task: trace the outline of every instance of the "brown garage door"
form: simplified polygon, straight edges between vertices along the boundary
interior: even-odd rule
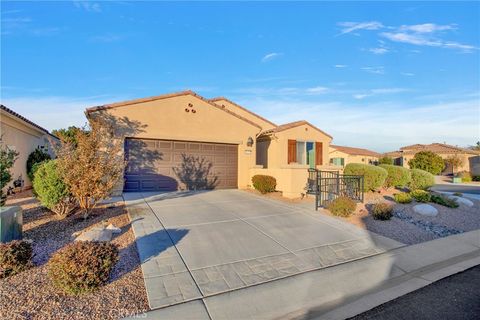
[[[221,188],[237,188],[238,145],[210,143],[202,143],[190,141],[157,140],[149,139],[134,139],[126,138],[125,143],[125,152],[126,162],[124,191],[157,191],[190,190]]]

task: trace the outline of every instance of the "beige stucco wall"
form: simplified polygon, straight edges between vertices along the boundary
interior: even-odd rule
[[[20,175],[24,181],[24,188],[29,188],[32,184],[27,175],[26,168],[27,157],[39,146],[45,146],[49,152],[53,157],[53,151],[49,141],[51,137],[42,131],[10,114],[3,111],[0,114],[0,135],[2,139],[2,144],[16,150],[19,154],[17,159],[11,171],[12,176],[12,180],[6,188],[13,185],[13,180],[14,182]]]
[[[107,109],[107,113],[115,118],[123,118],[134,122],[143,128],[137,132],[127,134],[128,137],[190,141],[238,144],[238,188],[246,188],[250,183],[249,169],[255,166],[256,143],[251,148],[246,145],[247,140],[250,136],[254,139],[261,129],[220,109],[193,95],[183,95],[139,103]],[[186,107],[191,112],[185,112]],[[194,107],[189,107],[190,103]],[[190,110],[194,109],[195,113]]]
[[[330,148],[329,157],[332,158],[344,158],[344,165],[346,165],[350,163],[371,164],[370,161],[373,163],[373,162],[378,161],[378,157],[369,156],[363,155],[351,155],[341,151]]]
[[[231,111],[247,119],[256,123],[261,126],[263,130],[265,130],[273,128],[274,126],[270,123],[258,117],[242,108],[240,108],[234,104],[226,100],[220,99],[222,100],[216,100],[214,103],[225,106],[226,109]]]
[[[458,154],[458,155],[463,161],[463,165],[455,168],[455,172],[466,171],[472,172],[470,171],[472,171],[470,158],[474,158],[478,156],[467,154]],[[414,158],[414,154],[407,154],[403,155],[403,167],[409,168],[408,161],[409,161]],[[444,159],[450,157],[455,154],[449,153],[448,154],[436,153]],[[445,174],[451,174],[453,169],[449,166],[447,166],[443,172]]]
[[[305,165],[294,165],[290,165],[279,168],[265,169],[267,168],[252,168],[250,171],[250,176],[252,177],[257,174],[266,175],[274,176],[277,182],[276,190],[282,191],[282,196],[289,198],[297,198],[301,196],[306,193],[306,187],[308,176],[308,172],[309,166]]]

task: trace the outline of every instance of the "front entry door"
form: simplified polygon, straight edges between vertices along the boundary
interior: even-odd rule
[[[311,168],[315,168],[315,152],[314,143],[312,142],[307,142],[306,146],[307,154],[308,164],[310,167]]]

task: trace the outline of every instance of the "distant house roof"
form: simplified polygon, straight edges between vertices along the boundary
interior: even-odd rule
[[[261,132],[259,136],[264,136],[280,132],[294,128],[303,125],[307,125],[311,127],[325,135],[333,139],[333,137],[318,128],[310,123],[304,120],[300,120],[302,121],[297,121],[284,124],[277,126],[274,128],[266,130],[262,132]]]
[[[351,147],[334,145],[329,146],[337,150],[345,153],[351,155],[360,155],[365,156],[380,157],[381,155],[382,154],[367,149]]]
[[[480,153],[476,151],[468,149],[442,143],[433,143],[429,144],[417,144],[401,147],[399,151],[390,152],[385,154],[393,157],[397,156],[401,156],[403,154],[413,154],[417,153],[421,151],[430,151],[434,153],[449,154],[449,153],[454,154],[461,154],[465,153],[468,154],[479,155]]]
[[[226,101],[239,108],[266,122],[272,125],[273,126],[277,126],[276,124],[257,114],[249,110],[230,100],[224,97],[217,97],[210,99],[210,101],[216,103],[222,100]]]
[[[26,123],[51,136],[57,139],[59,138],[53,135],[46,129],[42,127],[30,120],[21,115],[7,107],[1,104],[0,105],[0,110],[2,110],[13,116],[22,121]]]

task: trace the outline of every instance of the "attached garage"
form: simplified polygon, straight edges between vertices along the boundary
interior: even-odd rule
[[[203,142],[170,140],[144,139],[126,138],[125,143],[125,155],[126,163],[124,191],[161,191],[188,190],[238,188],[238,145],[234,144],[207,143]]]

